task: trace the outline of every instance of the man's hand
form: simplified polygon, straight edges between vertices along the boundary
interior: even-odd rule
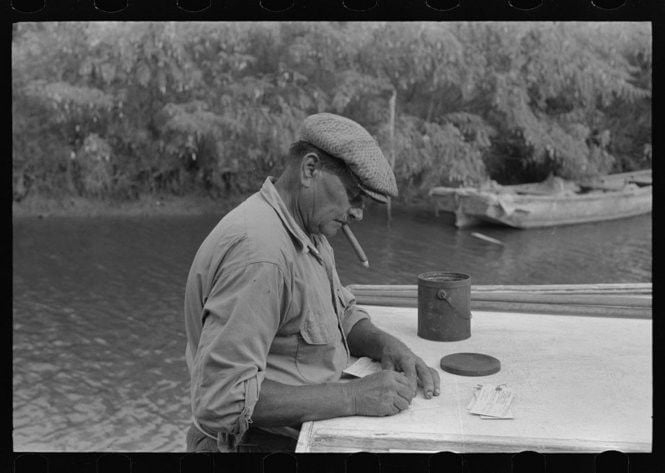
[[[352,398],[354,415],[375,416],[387,416],[396,414],[406,409],[415,395],[415,388],[406,376],[398,372],[384,370],[367,376],[363,378],[349,382],[344,385],[348,394]]]
[[[428,367],[422,359],[414,354],[405,344],[393,338],[384,343],[383,349],[380,360],[383,370],[391,370],[400,371],[405,374],[415,391],[416,386],[422,386],[424,397],[430,399],[432,395],[437,396],[440,394],[440,380],[438,372],[435,369]]]
[[[414,354],[405,344],[393,336],[377,328],[367,319],[363,319],[355,324],[347,337],[352,354],[356,356],[367,356],[373,359],[380,361],[384,370],[390,370],[404,373],[415,393],[418,385],[423,388],[424,397],[429,399],[440,394],[440,379],[438,373],[435,369],[428,367],[422,359]]]

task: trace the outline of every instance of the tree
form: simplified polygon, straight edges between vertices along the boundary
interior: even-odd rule
[[[365,125],[390,157],[394,146],[395,169],[403,200],[422,196],[434,185],[474,185],[490,178],[505,183],[528,182],[553,174],[578,179],[604,173],[650,166],[651,39],[649,25],[638,23],[360,23],[352,22],[178,23],[57,22],[15,24],[12,48],[13,146],[13,181],[16,200],[29,193],[134,198],[143,193],[247,193],[257,189],[266,174],[277,173],[305,115],[322,111],[343,114]],[[391,139],[389,102],[395,97],[395,131]]]

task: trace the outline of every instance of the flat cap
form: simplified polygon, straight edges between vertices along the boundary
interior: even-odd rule
[[[387,196],[397,197],[398,191],[394,174],[387,160],[373,137],[357,122],[341,116],[329,113],[318,113],[307,117],[304,121],[300,133],[299,139],[311,144],[332,156],[345,162],[352,174],[358,179],[360,188],[371,197],[380,202],[387,202]]]

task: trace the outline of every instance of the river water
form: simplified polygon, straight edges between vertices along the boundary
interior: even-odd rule
[[[189,421],[188,376],[184,358],[185,342],[182,310],[184,285],[191,261],[201,241],[218,221],[219,215],[183,217],[158,217],[13,219],[13,438],[15,451],[182,451]],[[387,229],[382,208],[370,208],[363,222],[352,227],[370,259],[370,269],[362,267],[341,234],[332,239],[341,280],[345,284],[416,284],[416,274],[434,269],[470,273],[475,284],[528,284],[650,282],[652,266],[651,215],[600,223],[522,231],[490,226],[458,231],[444,217],[434,218],[431,211],[394,211],[392,224]],[[475,231],[502,241],[505,245],[496,245],[471,236]]]

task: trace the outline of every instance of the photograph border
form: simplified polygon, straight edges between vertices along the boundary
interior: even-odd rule
[[[662,130],[663,53],[655,44],[665,44],[665,2],[661,0],[595,0],[596,5],[621,5],[612,9],[597,8],[591,0],[404,0],[255,0],[248,1],[236,0],[9,0],[6,4],[7,32],[6,63],[11,74],[11,32],[13,23],[29,21],[85,21],[92,20],[135,21],[301,21],[310,20],[359,21],[495,21],[499,20],[522,21],[647,21],[652,23],[654,56],[653,85],[653,131]],[[479,472],[603,472],[607,471],[656,472],[665,465],[659,446],[661,440],[655,423],[663,409],[654,402],[653,452],[649,454],[628,454],[612,451],[599,454],[542,454],[531,452],[512,454],[377,454],[369,453],[347,454],[221,454],[102,452],[71,453],[13,452],[11,414],[12,326],[10,318],[5,317],[6,377],[10,422],[7,427],[9,441],[8,470],[16,473],[39,472],[89,472],[140,473],[153,471],[198,473],[236,471],[258,472],[291,471],[324,473],[329,471],[396,472],[438,471]],[[653,399],[664,399],[658,360],[663,354],[663,323],[653,317]],[[198,6],[210,4],[208,8],[194,12],[179,8],[176,4]],[[663,149],[661,132],[653,134],[654,149]],[[4,94],[8,99],[5,109],[11,118],[11,88],[7,87]],[[652,277],[654,292],[658,294],[658,278]],[[8,132],[7,149],[11,156],[11,132]],[[540,5],[530,9],[519,9],[510,5],[521,6]],[[654,175],[658,176],[658,162],[653,162]],[[654,205],[652,218],[656,219],[658,206]],[[659,305],[656,297],[654,314]],[[658,247],[654,244],[654,259]]]

